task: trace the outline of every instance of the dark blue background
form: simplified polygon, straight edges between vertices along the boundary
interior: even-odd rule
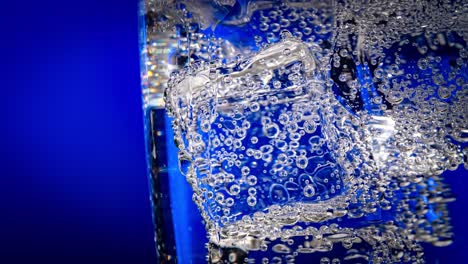
[[[0,186],[0,264],[29,263],[156,263],[146,170],[139,69],[137,1],[84,0],[76,1],[43,0],[39,1],[9,1],[0,8],[0,89],[0,153],[1,157]],[[467,227],[465,179],[466,171],[460,170],[449,179],[459,200],[450,206],[456,235],[456,243],[449,248],[435,249],[430,247],[426,254],[440,263],[462,263],[466,248]]]
[[[0,115],[1,121],[0,132],[1,176],[0,191],[0,263],[156,263],[146,169],[139,68],[137,1],[82,0],[76,1],[39,0],[35,1],[2,1],[0,8],[0,70],[1,74]]]

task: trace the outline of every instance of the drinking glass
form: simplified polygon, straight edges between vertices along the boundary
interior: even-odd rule
[[[331,1],[219,0],[141,0],[139,9],[142,89],[143,97],[147,154],[158,263],[425,263],[438,263],[438,258],[424,258],[425,249],[452,245],[454,236],[447,206],[456,200],[445,178],[466,175],[468,131],[468,68],[468,5],[462,1],[374,1],[340,0]]]

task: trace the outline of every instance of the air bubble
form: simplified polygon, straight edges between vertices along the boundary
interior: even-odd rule
[[[401,92],[397,91],[391,91],[387,94],[389,95],[385,98],[391,103],[394,104],[398,104],[402,102],[403,98],[403,96]]]
[[[234,196],[240,193],[240,189],[241,190],[239,185],[235,184],[233,185],[229,188],[230,194]]]
[[[252,186],[256,185],[257,183],[257,177],[252,175],[251,175],[247,177],[247,183]]]
[[[251,196],[250,195],[247,199],[247,204],[250,206],[255,206],[257,202],[257,199],[255,197]]]
[[[283,113],[284,114],[280,114],[279,118],[278,116],[278,121],[282,124],[284,125],[288,123],[289,121],[289,116],[287,114]]]
[[[349,73],[343,73],[339,75],[339,81],[344,82],[345,82],[350,79],[350,77]]]
[[[260,110],[260,106],[257,102],[253,102],[249,107],[252,112],[256,112]]]
[[[307,133],[311,134],[315,132],[317,128],[317,126],[315,122],[310,120],[306,120],[303,125],[304,131]]]
[[[252,137],[251,138],[251,143],[254,144],[258,143],[258,138],[254,136]]]
[[[260,30],[263,31],[267,31],[269,29],[269,25],[266,23],[261,23],[259,27]]]
[[[447,99],[451,96],[451,92],[449,88],[442,86],[440,86],[438,90],[438,94],[441,99]]]
[[[282,39],[285,39],[292,38],[292,34],[287,30],[282,30],[284,31],[281,31],[280,35]]]
[[[344,49],[341,49],[339,53],[340,56],[343,57],[347,57],[348,55],[348,50]]]
[[[234,204],[234,199],[230,197],[226,199],[226,204],[228,207],[232,207]]]
[[[423,58],[419,59],[417,64],[419,69],[422,70],[426,70],[428,66],[428,64],[427,59]]]
[[[304,169],[306,168],[308,164],[308,160],[306,156],[300,156],[296,158],[296,164],[298,168]]]
[[[201,130],[206,133],[207,132],[209,132],[210,128],[210,124],[208,120],[203,120],[200,125]]]
[[[340,259],[336,258],[332,259],[332,262],[330,263],[335,264],[340,264],[341,263]]]
[[[280,81],[274,81],[273,84],[274,88],[277,89],[281,88],[282,85]]]
[[[269,138],[276,138],[278,135],[280,131],[280,130],[277,124],[273,123],[272,123],[265,125],[263,128],[263,133]]]
[[[229,262],[233,263],[236,262],[237,258],[237,256],[235,252],[231,252],[228,257],[229,261]]]
[[[308,184],[304,187],[303,194],[304,192],[304,196],[309,197],[309,198],[315,195],[315,189],[312,184]]]
[[[248,189],[248,192],[249,196],[255,196],[257,192],[257,190],[255,188],[251,187]]]
[[[287,246],[283,244],[277,244],[273,246],[272,249],[274,252],[282,254],[287,254],[291,253],[291,249]]]

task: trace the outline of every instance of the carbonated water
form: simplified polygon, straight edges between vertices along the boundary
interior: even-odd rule
[[[468,148],[468,94],[467,77],[468,5],[462,1],[250,1],[246,0],[190,1],[159,1],[147,0],[144,4],[145,25],[142,31],[142,73],[148,146],[159,262],[200,263],[425,263],[423,245],[448,246],[454,241],[447,204],[456,200],[443,179],[455,169],[466,175]]]

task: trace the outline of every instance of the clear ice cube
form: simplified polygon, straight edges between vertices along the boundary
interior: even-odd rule
[[[323,75],[314,56],[306,43],[286,35],[282,41],[266,48],[254,56],[229,65],[215,67],[207,64],[194,65],[173,78],[166,93],[168,108],[174,117],[174,129],[176,133],[176,141],[180,149],[181,168],[194,189],[194,199],[201,209],[203,215],[215,230],[264,214],[268,217],[275,215],[272,220],[282,224],[293,224],[298,221],[317,222],[343,215],[346,204],[346,193],[352,186],[357,158],[354,164],[349,162],[347,155],[359,155],[358,146],[354,146],[352,117],[327,91]]]

